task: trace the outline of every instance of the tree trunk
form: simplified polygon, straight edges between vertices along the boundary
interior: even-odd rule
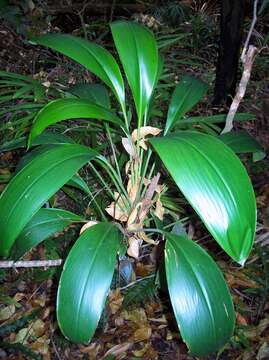
[[[214,94],[213,105],[219,105],[222,103],[230,104],[235,93],[237,78],[238,67],[242,34],[242,30],[245,11],[245,0],[221,0],[221,10],[220,39],[218,61],[216,71],[216,76]]]

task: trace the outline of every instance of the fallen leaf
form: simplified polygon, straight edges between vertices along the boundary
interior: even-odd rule
[[[119,344],[114,346],[106,352],[103,358],[101,359],[105,359],[108,355],[112,355],[116,356],[124,352],[125,352],[132,347],[133,344],[129,342],[127,342],[125,343]]]
[[[121,312],[121,316],[126,320],[131,321],[138,325],[143,324],[143,323],[146,324],[148,323],[147,316],[145,310],[142,308],[138,308],[130,311],[124,310]]]
[[[48,354],[49,350],[50,339],[48,339],[46,335],[43,336],[38,338],[35,342],[31,344],[31,348],[41,354],[44,355]]]
[[[32,327],[32,331],[33,335],[37,336],[35,337],[40,337],[44,334],[45,330],[45,324],[42,320],[38,319],[33,323]]]
[[[14,341],[12,342],[16,343],[27,344],[28,338],[31,336],[32,332],[31,326],[28,328],[24,328],[20,329],[18,333],[17,333]]]
[[[244,326],[248,325],[248,323],[246,319],[238,312],[236,312],[236,320],[238,325],[244,325]]]
[[[12,317],[12,316],[15,312],[15,306],[16,305],[12,304],[10,305],[9,305],[0,309],[0,321],[4,321],[7,320]]]
[[[114,314],[121,308],[123,301],[123,297],[120,292],[120,290],[118,287],[116,290],[112,291],[110,291],[109,296],[109,307],[111,311],[112,314]]]
[[[131,338],[134,342],[138,342],[147,340],[151,337],[152,333],[152,330],[150,326],[141,326],[134,332]]]
[[[264,360],[269,359],[269,344],[266,342],[264,342],[259,349],[256,359],[259,360]]]

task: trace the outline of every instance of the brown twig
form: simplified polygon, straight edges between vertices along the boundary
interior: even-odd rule
[[[0,268],[23,268],[42,267],[46,267],[44,268],[51,267],[59,266],[62,264],[63,260],[61,259],[58,259],[54,260],[39,260],[23,261],[25,260],[19,261],[0,261]]]
[[[257,8],[258,0],[255,0],[254,3],[253,18],[244,46],[241,56],[241,60],[243,64],[243,72],[237,91],[230,108],[228,114],[226,118],[226,123],[222,133],[223,134],[231,131],[233,127],[233,123],[234,117],[238,109],[239,105],[245,94],[247,85],[250,78],[251,72],[255,57],[255,55],[259,50],[254,46],[249,44],[250,39],[254,29],[257,19]]]

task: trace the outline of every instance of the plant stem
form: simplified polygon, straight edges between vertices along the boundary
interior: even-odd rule
[[[124,196],[127,201],[127,207],[130,207],[131,203],[130,203],[128,194],[122,182],[121,176],[120,179],[118,178],[117,174],[114,169],[111,165],[106,159],[105,157],[101,156],[99,156],[95,161],[101,165],[107,172],[111,179],[117,189],[118,192],[123,196]],[[107,165],[105,166],[102,165]]]
[[[110,129],[109,124],[105,124],[105,129],[106,129],[110,144],[112,150],[113,156],[117,171],[118,175],[118,176],[122,183],[122,181],[121,175],[120,171],[117,158],[116,156],[115,149],[114,145],[112,141]]]

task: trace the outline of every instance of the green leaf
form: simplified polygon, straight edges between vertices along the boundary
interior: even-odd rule
[[[219,139],[222,141],[234,151],[234,152],[239,153],[251,153],[255,154],[256,160],[256,161],[261,160],[266,156],[266,155],[262,147],[256,140],[256,139],[246,132],[246,131],[242,130],[241,131],[231,132],[229,132],[225,134],[219,136]]]
[[[200,217],[217,242],[234,260],[243,265],[249,254],[254,240],[256,221],[256,206],[254,192],[248,174],[240,161],[230,148],[213,136],[191,131],[180,131],[173,135],[149,140],[152,144],[176,183],[184,195]]]
[[[185,236],[179,236],[171,234],[167,234],[167,238],[165,252],[165,264],[167,281],[170,297],[174,312],[182,338],[186,343],[192,355],[199,356],[206,356],[215,352],[225,345],[232,335],[235,323],[235,315],[232,300],[228,289],[221,272],[211,257],[197,244],[190,240]]]
[[[32,39],[35,43],[49,47],[67,56],[84,66],[103,81],[106,85],[110,87],[119,101],[123,109],[125,109],[125,95],[124,84],[119,67],[112,55],[107,50],[96,44],[80,38],[65,34],[47,34]]]
[[[90,341],[94,333],[101,315],[112,279],[115,266],[117,252],[120,246],[121,235],[117,227],[110,223],[103,222],[95,225],[83,232],[71,250],[64,265],[58,290],[57,301],[57,317],[62,333],[70,340],[77,342],[86,343]]]
[[[103,85],[99,84],[77,84],[67,91],[71,92],[70,93],[82,99],[87,99],[91,102],[95,103],[104,107],[108,109],[110,108],[110,102],[109,95],[107,90]]]
[[[67,136],[62,134],[49,132],[44,132],[38,136],[33,140],[32,145],[33,146],[41,145],[56,144],[75,143],[74,140]],[[15,139],[11,141],[7,142],[0,146],[0,151],[8,151],[24,147],[27,147],[27,138],[25,137],[20,137],[22,138]]]
[[[181,119],[185,113],[192,109],[193,106],[197,104],[197,103],[205,94],[208,88],[207,84],[198,79],[188,75],[183,77],[179,84],[176,87],[173,93],[170,105],[168,111],[167,118],[164,135],[174,126],[177,121],[181,120]]]
[[[152,33],[145,27],[135,23],[122,21],[118,21],[111,24],[111,28],[114,41],[130,87],[132,92],[136,108],[138,119],[138,127],[141,126],[143,116],[148,106],[155,85],[155,81],[158,73],[158,53],[157,44]]]
[[[17,259],[21,257],[32,248],[40,243],[47,238],[53,235],[54,233],[62,231],[63,229],[74,222],[78,222],[83,220],[81,217],[68,211],[59,209],[49,209],[41,208],[31,219],[20,234],[16,241],[12,250],[12,258]]]
[[[97,152],[84,146],[73,144],[66,144],[51,147],[30,162],[20,171],[14,176],[0,197],[0,206],[1,210],[0,219],[0,230],[1,234],[0,243],[0,256],[8,256],[11,247],[19,234],[32,217],[51,196],[57,191],[87,162],[96,156]]]
[[[73,187],[82,191],[89,195],[90,191],[90,190],[86,182],[77,174],[76,174],[65,184],[68,186]]]
[[[29,144],[31,144],[34,138],[43,132],[48,126],[64,120],[72,119],[77,118],[83,118],[100,119],[112,122],[119,125],[124,126],[121,120],[113,113],[108,109],[96,104],[92,103],[87,100],[83,99],[73,99],[69,98],[67,99],[61,99],[53,101],[46,105],[37,115],[35,119],[30,133],[29,140]]]
[[[216,114],[218,115],[206,116],[198,116],[183,118],[179,119],[181,120],[175,124],[176,128],[190,124],[199,124],[203,123],[210,124],[221,123],[225,122],[225,120],[227,116],[226,114]],[[256,118],[254,114],[246,113],[236,113],[234,119],[236,121],[248,121],[255,120]]]

